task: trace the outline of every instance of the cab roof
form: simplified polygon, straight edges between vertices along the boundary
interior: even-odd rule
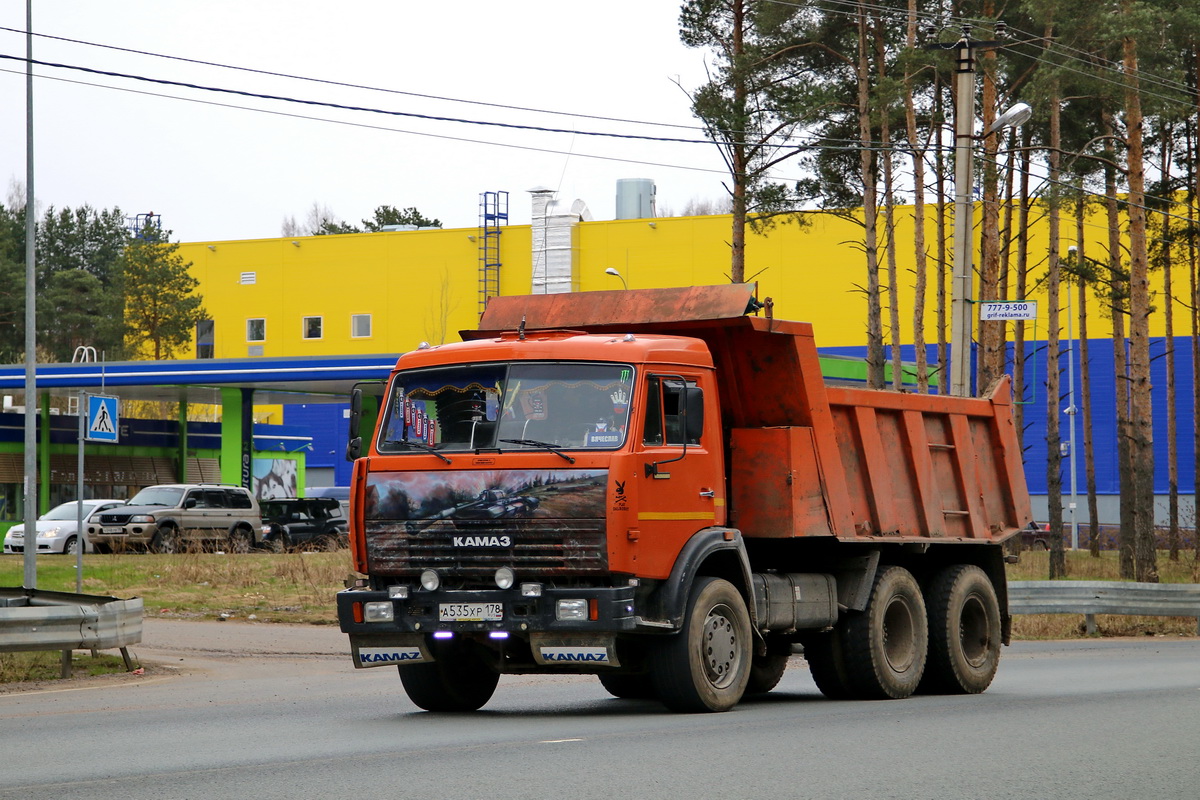
[[[687,337],[650,334],[589,334],[576,331],[541,330],[524,333],[509,332],[463,342],[424,347],[404,354],[397,360],[397,368],[408,369],[485,361],[535,360],[563,361],[568,360],[628,363],[658,363],[710,368],[714,365],[708,347],[700,340]]]

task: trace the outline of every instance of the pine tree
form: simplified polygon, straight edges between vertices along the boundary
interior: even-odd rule
[[[207,316],[200,297],[193,293],[200,282],[187,272],[191,265],[178,255],[178,244],[169,242],[170,232],[155,226],[147,226],[138,237],[132,239],[125,253],[125,307],[126,341],[131,351],[156,360],[171,358],[191,341],[196,324]]]

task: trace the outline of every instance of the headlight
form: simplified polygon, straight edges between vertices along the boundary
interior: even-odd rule
[[[559,620],[583,620],[587,618],[587,601],[584,599],[561,599],[557,601],[556,612],[556,618]]]
[[[391,601],[374,601],[363,604],[364,614],[364,621],[369,623],[376,622],[389,622],[394,621],[394,608]]]
[[[132,523],[140,523],[144,524],[148,523],[152,523],[156,520],[153,515],[134,515],[128,520]]]
[[[37,538],[46,539],[55,537],[59,534],[60,526],[42,531],[38,531]]]
[[[496,572],[494,577],[497,587],[503,590],[511,589],[515,582],[515,575],[512,569],[508,567],[500,567]]]
[[[420,580],[422,587],[428,591],[434,591],[438,589],[440,585],[440,577],[434,570],[426,570],[421,573]]]

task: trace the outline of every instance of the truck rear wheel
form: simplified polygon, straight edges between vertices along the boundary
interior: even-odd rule
[[[684,712],[726,711],[736,705],[744,693],[749,676],[752,652],[751,630],[748,611],[743,598],[733,585],[723,579],[704,577],[698,579],[692,589],[682,631],[662,641],[652,661],[652,676],[658,696],[670,710]]]
[[[809,666],[810,672],[818,688],[826,698],[837,700],[849,699],[854,696],[849,675],[846,668],[843,650],[843,635],[839,627],[832,631],[807,635],[803,640],[804,657]]]
[[[777,686],[786,670],[791,654],[791,643],[777,638],[767,638],[767,652],[761,655],[757,654],[752,657],[750,672],[745,694],[763,694],[771,691]]]
[[[994,587],[982,569],[973,565],[956,565],[943,569],[934,579],[928,600],[929,648],[926,673],[919,688],[923,692],[949,694],[980,693],[990,685],[997,670],[1000,656],[1001,632],[999,604]]]
[[[912,574],[902,567],[892,566],[880,570],[876,578],[867,608],[862,612],[850,616],[846,619],[845,642],[846,668],[854,696],[865,699],[897,699],[909,696],[916,690],[923,674],[928,647],[928,625],[925,605],[920,588]]]
[[[409,699],[420,708],[434,712],[459,712],[479,710],[493,696],[500,674],[487,663],[475,645],[468,642],[436,642],[431,649],[436,660],[429,663],[398,666],[399,674]]]

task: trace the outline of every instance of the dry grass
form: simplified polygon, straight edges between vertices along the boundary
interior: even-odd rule
[[[1192,617],[1157,617],[1097,615],[1097,636],[1197,636],[1197,619]],[[1018,615],[1014,617],[1013,634],[1016,639],[1062,639],[1087,637],[1084,616],[1064,614],[1060,615]],[[1065,553],[1067,568],[1067,580],[1119,580],[1118,554],[1113,551],[1102,551],[1099,558],[1094,558],[1086,551],[1069,551]],[[1178,562],[1170,562],[1166,552],[1159,552],[1157,565],[1162,583],[1200,583],[1200,565],[1193,552],[1182,553]],[[1021,552],[1020,563],[1008,567],[1007,575],[1010,581],[1048,580],[1049,574],[1049,553],[1042,551]]]
[[[143,599],[146,616],[185,618],[254,618],[261,621],[297,623],[336,624],[335,595],[352,571],[348,550],[326,553],[255,553],[239,555],[208,553],[87,555],[84,564],[83,593]],[[38,589],[75,592],[75,559],[51,556],[38,558]],[[20,586],[23,578],[22,555],[0,556],[0,585]]]
[[[61,651],[46,651],[44,652],[0,653],[0,684],[7,684],[61,679]],[[86,651],[75,651],[72,657],[72,674],[76,677],[93,676],[125,671],[124,661],[120,656],[103,653],[99,653],[94,657]]]

